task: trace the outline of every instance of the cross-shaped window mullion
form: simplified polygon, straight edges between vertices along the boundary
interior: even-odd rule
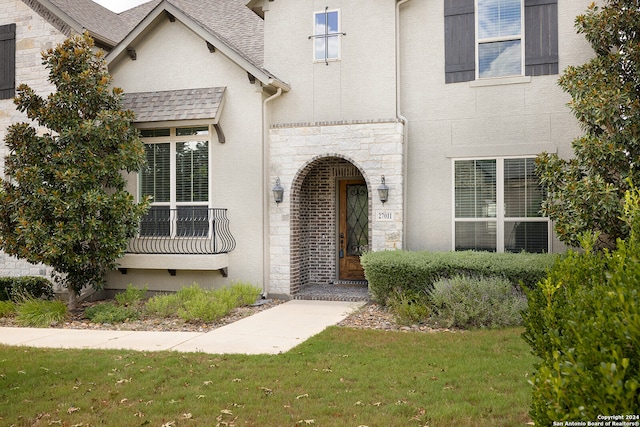
[[[331,54],[329,41],[333,38],[336,38],[342,35],[346,35],[346,33],[339,31],[339,22],[338,11],[330,11],[326,6],[324,12],[318,12],[314,13],[314,30],[315,34],[307,38],[315,40],[322,39],[324,47],[323,58],[326,65],[328,65],[328,59],[339,59],[339,49],[337,46],[335,55]],[[317,51],[315,51],[317,45],[314,43],[314,59],[317,60],[321,59]],[[331,31],[330,17],[335,20],[335,26],[336,30]],[[318,33],[318,25],[322,25],[323,33]],[[323,15],[324,20],[319,23],[318,16]]]

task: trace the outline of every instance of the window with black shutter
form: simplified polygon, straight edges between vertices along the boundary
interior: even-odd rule
[[[444,7],[445,39],[445,79],[446,83],[462,82],[475,80],[477,72],[476,43],[483,43],[487,40],[476,40],[476,0],[445,0]],[[530,76],[558,74],[558,23],[557,0],[524,0],[524,74]],[[489,43],[496,41],[488,39]],[[497,42],[505,42],[497,39]]]
[[[0,25],[0,99],[7,99],[15,97],[15,44],[16,24]]]

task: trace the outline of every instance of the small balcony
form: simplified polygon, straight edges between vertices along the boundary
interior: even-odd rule
[[[225,277],[228,264],[228,253],[235,249],[236,242],[230,231],[226,209],[210,208],[203,206],[181,206],[174,209],[164,206],[152,206],[145,216],[141,219],[138,236],[130,240],[124,257],[119,260],[119,269],[125,275],[128,268],[145,269],[166,269],[174,276],[176,270],[220,270]]]

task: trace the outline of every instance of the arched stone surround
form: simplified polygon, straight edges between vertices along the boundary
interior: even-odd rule
[[[283,203],[276,204],[271,198],[269,213],[269,246],[270,256],[268,293],[274,295],[294,295],[305,281],[325,282],[336,278],[336,218],[336,182],[342,177],[362,176],[367,184],[369,199],[369,241],[371,250],[402,249],[403,203],[403,125],[395,120],[385,121],[364,122],[276,125],[270,128],[270,182],[272,186],[278,177],[285,190]],[[378,198],[377,190],[382,174],[386,179],[386,184],[390,187],[389,200],[383,205]]]

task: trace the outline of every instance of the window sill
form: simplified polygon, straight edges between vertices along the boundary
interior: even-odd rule
[[[470,87],[482,87],[504,85],[531,83],[531,76],[515,76],[513,77],[508,77],[490,78],[480,79],[473,81],[469,82]]]
[[[319,64],[328,65],[329,63],[333,63],[340,62],[341,60],[341,58],[329,58],[327,59],[314,59],[313,62],[315,64]]]

